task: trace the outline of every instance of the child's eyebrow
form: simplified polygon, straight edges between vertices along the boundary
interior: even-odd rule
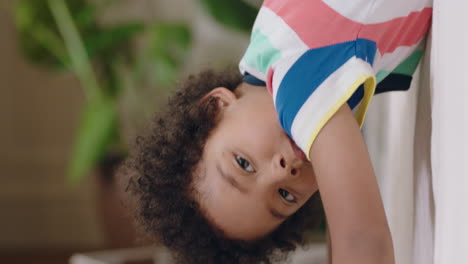
[[[239,184],[233,176],[224,172],[219,164],[217,162],[216,167],[219,173],[223,179],[240,192],[244,194],[248,194],[248,190]],[[273,208],[268,208],[267,206],[267,208],[273,217],[278,219],[283,220],[287,219],[289,217],[287,215],[283,215]]]
[[[244,194],[248,194],[248,190],[239,184],[235,178],[231,175],[226,173],[222,170],[220,165],[217,162],[216,167],[222,178],[232,186],[239,191]]]
[[[284,215],[280,213],[273,208],[270,208],[270,211],[271,215],[275,217],[276,218],[283,220],[287,219],[289,217],[286,215]]]

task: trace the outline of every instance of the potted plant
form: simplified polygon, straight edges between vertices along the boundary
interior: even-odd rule
[[[104,228],[108,228],[120,221],[129,224],[129,219],[122,219],[122,210],[116,185],[113,179],[113,169],[124,159],[127,150],[123,127],[127,127],[127,133],[135,134],[152,111],[159,98],[153,96],[158,93],[160,98],[164,97],[179,71],[189,49],[191,41],[190,31],[187,25],[166,23],[145,23],[141,21],[131,21],[115,24],[103,24],[99,19],[101,13],[123,1],[112,1],[108,0],[99,2],[84,0],[18,0],[15,9],[16,23],[20,40],[21,49],[27,59],[39,67],[56,72],[68,72],[73,74],[80,82],[86,101],[82,110],[68,169],[66,176],[68,182],[76,184],[92,171],[97,171],[99,212],[114,213],[118,216],[111,216]],[[117,227],[107,235],[113,237],[109,246],[128,246],[133,242],[121,236],[128,228]]]

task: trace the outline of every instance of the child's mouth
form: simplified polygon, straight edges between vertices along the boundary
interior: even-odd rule
[[[307,158],[304,153],[295,143],[292,139],[288,139],[290,140],[290,143],[292,147],[297,158],[303,161],[307,161]]]

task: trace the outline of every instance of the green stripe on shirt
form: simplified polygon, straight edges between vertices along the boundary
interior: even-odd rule
[[[252,67],[257,69],[261,72],[265,74],[267,73],[269,67],[276,61],[281,58],[281,51],[273,47],[273,46],[269,38],[258,29],[252,33],[251,42],[243,58],[246,64]]]
[[[380,70],[376,75],[376,79],[378,84],[390,74],[392,73],[397,74],[401,74],[411,76],[413,75],[415,71],[422,56],[423,52],[422,50],[416,50],[409,56],[392,71]]]

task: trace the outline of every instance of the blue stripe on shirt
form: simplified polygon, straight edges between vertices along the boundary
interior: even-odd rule
[[[375,42],[364,39],[358,39],[356,40],[332,45],[320,48],[309,50],[302,55],[287,72],[280,85],[277,94],[275,103],[279,118],[279,122],[290,137],[292,124],[297,113],[308,98],[316,89],[322,83],[340,67],[353,56],[360,58],[368,62],[372,65],[376,50],[376,46]]]

